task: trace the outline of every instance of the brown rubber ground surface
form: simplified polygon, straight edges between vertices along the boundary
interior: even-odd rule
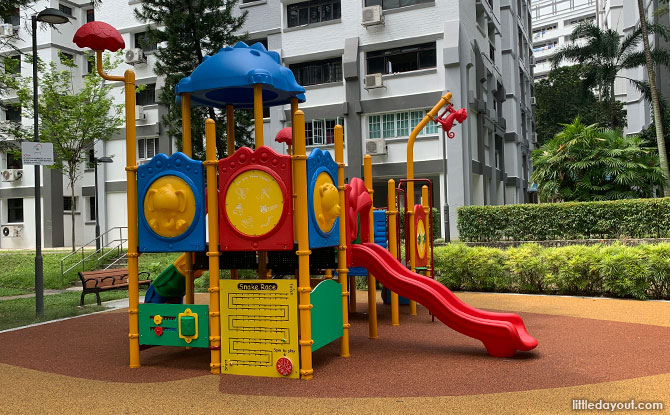
[[[661,374],[670,372],[670,327],[598,320],[533,313],[521,313],[529,332],[538,338],[539,346],[535,351],[519,353],[512,359],[491,358],[480,342],[453,331],[438,321],[433,322],[424,308],[419,307],[419,316],[410,317],[406,308],[401,309],[403,320],[400,327],[390,327],[390,307],[379,304],[379,340],[368,340],[367,314],[359,313],[351,315],[350,347],[353,357],[346,359],[339,358],[339,342],[328,345],[313,355],[315,378],[308,382],[240,376],[221,376],[220,391],[254,395],[327,397],[392,397],[400,393],[405,397],[484,394],[579,385]],[[127,318],[126,313],[102,313],[86,317],[33,327],[0,335],[3,352],[0,362],[32,369],[82,378],[116,382],[162,382],[208,375],[209,351],[205,349],[188,350],[159,346],[141,352],[142,370],[128,369],[128,351],[126,342]]]
[[[557,414],[570,412],[571,399],[595,399],[663,401],[670,406],[670,303],[465,293],[458,295],[473,306],[520,312],[530,333],[540,341],[537,351],[520,354],[514,359],[489,358],[481,344],[432,321],[423,308],[417,317],[401,314],[401,327],[390,327],[385,306],[380,306],[379,340],[367,340],[367,316],[360,314],[352,316],[351,359],[339,359],[337,344],[327,346],[314,354],[315,378],[310,382],[207,374],[208,351],[156,348],[141,352],[143,368],[127,369],[127,314],[119,312],[106,313],[0,334],[0,384],[4,390],[0,413],[353,413]]]

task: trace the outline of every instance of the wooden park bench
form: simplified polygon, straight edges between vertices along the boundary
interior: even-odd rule
[[[81,295],[80,306],[84,305],[85,294],[95,293],[97,298],[97,304],[101,306],[100,292],[105,291],[119,289],[127,289],[129,285],[128,280],[128,269],[109,269],[95,271],[79,272],[78,274],[81,280],[83,290]],[[152,281],[149,278],[149,272],[139,272],[139,285],[150,285]]]

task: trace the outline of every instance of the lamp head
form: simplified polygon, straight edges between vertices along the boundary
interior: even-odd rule
[[[36,20],[38,21],[47,23],[52,25],[63,24],[69,22],[69,16],[57,9],[51,8],[47,8],[39,12],[36,16]]]

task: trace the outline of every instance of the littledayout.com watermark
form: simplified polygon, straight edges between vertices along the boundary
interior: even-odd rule
[[[576,411],[584,411],[588,410],[593,411],[609,411],[611,412],[627,410],[631,411],[652,410],[658,411],[664,409],[664,405],[663,402],[645,402],[632,399],[628,401],[607,401],[602,399],[598,400],[578,399],[572,399],[572,409]]]

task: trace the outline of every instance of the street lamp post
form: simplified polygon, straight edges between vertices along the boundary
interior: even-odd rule
[[[37,49],[37,23],[38,21],[47,23],[51,25],[62,24],[69,22],[69,17],[59,10],[51,8],[46,8],[37,14],[31,16],[32,29],[33,79],[34,141],[39,142],[38,90]],[[36,250],[35,261],[35,281],[36,311],[37,315],[43,315],[44,311],[43,290],[43,259],[41,249],[42,228],[41,213],[41,172],[39,164],[34,166],[35,183],[34,185],[35,203]]]
[[[94,156],[93,161],[94,165],[95,195],[95,221],[96,251],[99,251],[101,247],[100,235],[99,216],[99,207],[98,174],[98,164],[103,163],[112,163],[113,159],[109,157],[105,157],[95,158]]]

